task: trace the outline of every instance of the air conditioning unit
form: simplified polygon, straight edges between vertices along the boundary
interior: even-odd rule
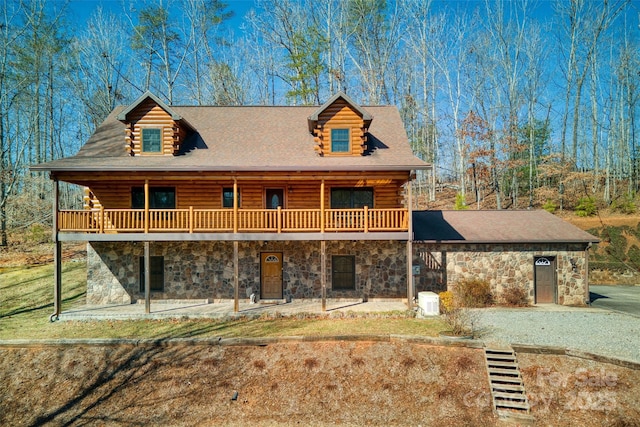
[[[431,292],[418,292],[418,316],[435,316],[440,314],[439,303],[439,297],[437,293]]]

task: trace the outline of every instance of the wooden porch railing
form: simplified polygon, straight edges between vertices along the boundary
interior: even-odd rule
[[[387,209],[327,209],[323,211],[319,209],[239,209],[235,218],[233,209],[152,209],[148,211],[148,219],[144,209],[106,209],[82,210],[59,210],[58,215],[59,232],[109,233],[138,232],[182,232],[186,233],[203,232],[246,232],[357,232],[402,231],[408,230],[408,210],[403,208]]]

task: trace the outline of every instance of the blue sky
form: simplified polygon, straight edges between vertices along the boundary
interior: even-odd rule
[[[98,7],[102,7],[106,11],[112,12],[116,14],[122,13],[123,7],[123,0],[71,0],[68,6],[68,9],[71,19],[75,19],[79,24],[84,24],[90,16]],[[245,14],[250,10],[254,3],[254,0],[228,0],[224,2],[228,5],[227,10],[234,11],[234,17],[225,24],[233,29],[237,29],[240,25]],[[124,0],[125,4],[129,4],[129,0]]]

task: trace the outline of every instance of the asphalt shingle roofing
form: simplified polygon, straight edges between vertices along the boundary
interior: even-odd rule
[[[363,156],[319,156],[314,150],[314,140],[308,129],[308,118],[317,111],[318,106],[290,107],[256,106],[232,107],[172,106],[171,110],[189,123],[196,131],[184,143],[179,156],[131,156],[125,151],[124,124],[118,120],[118,115],[126,109],[120,106],[112,112],[75,156],[34,166],[32,170],[65,171],[272,171],[303,171],[308,170],[329,171],[351,170],[356,171],[382,171],[426,169],[430,166],[413,155],[397,108],[389,106],[370,106],[365,108],[374,118],[369,129],[369,152]]]
[[[599,239],[575,226],[544,210],[466,210],[462,211],[417,211],[413,212],[414,241],[433,242],[466,243],[598,243]]]

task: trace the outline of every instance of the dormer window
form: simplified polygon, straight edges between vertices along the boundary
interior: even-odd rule
[[[335,95],[308,117],[308,128],[314,139],[314,144],[313,148],[319,156],[358,156],[365,155],[368,130],[373,118],[369,113],[355,103],[343,91]]]
[[[349,129],[331,129],[331,153],[346,153],[350,152],[350,135]]]
[[[125,149],[130,156],[145,155],[178,155],[182,144],[195,130],[183,117],[150,92],[146,92],[132,104],[117,115],[117,119],[125,124]]]
[[[142,152],[147,153],[162,153],[162,129],[156,128],[143,128],[141,132],[142,144]]]

